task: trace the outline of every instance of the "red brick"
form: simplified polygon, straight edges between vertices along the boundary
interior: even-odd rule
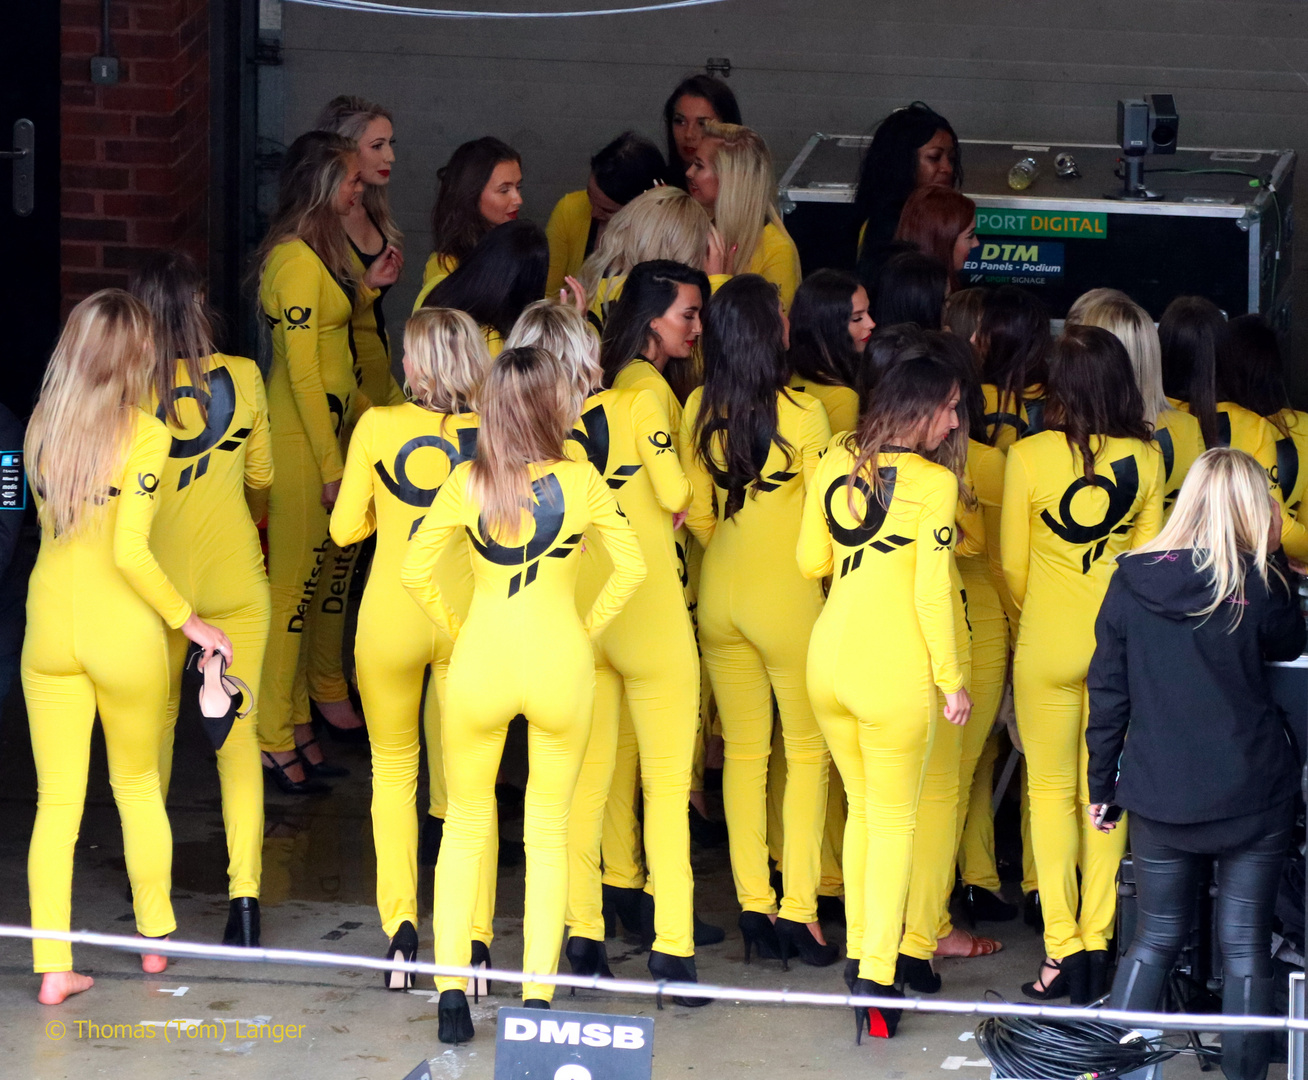
[[[129,141],[107,140],[104,144],[105,160],[113,163],[165,165],[171,164],[176,156],[175,150],[167,143],[150,140],[133,140]]]
[[[87,57],[77,56],[61,56],[60,67],[61,81],[65,83],[90,83],[90,62]]]
[[[170,114],[159,115],[141,114],[136,116],[134,123],[136,136],[155,139],[171,139],[183,129],[184,119],[181,109]]]
[[[182,178],[177,170],[169,168],[156,168],[138,167],[132,171],[132,190],[149,193],[163,194],[178,191]]]
[[[120,84],[103,88],[101,95],[102,108],[132,113],[149,112],[168,112],[172,107],[173,102],[171,93],[165,93],[156,88],[135,86],[120,83]]]
[[[157,251],[155,247],[147,247],[104,245],[102,249],[103,264],[105,269],[115,269],[132,270],[138,267],[144,260]]]
[[[62,105],[94,107],[97,103],[96,87],[88,82],[76,84],[64,83],[61,87],[60,99]]]
[[[124,59],[172,60],[179,53],[179,43],[175,27],[171,32],[155,33],[134,33],[128,32],[114,35],[114,44],[117,54]]]
[[[69,243],[65,242],[61,246],[61,262],[63,267],[84,269],[98,267],[99,263],[100,248],[98,245]]]
[[[128,280],[127,272],[93,271],[71,271],[65,270],[61,275],[62,290],[67,297],[80,299],[103,288],[124,288]]]
[[[99,46],[100,35],[92,30],[64,27],[61,31],[61,55],[83,55],[89,57],[97,54]]]
[[[61,213],[69,214],[93,215],[97,211],[95,194],[90,192],[82,192],[63,190],[61,194]]]
[[[97,161],[98,153],[97,143],[94,139],[86,138],[71,138],[65,135],[61,137],[60,150],[60,157],[61,163],[92,163]]]
[[[91,2],[74,3],[69,0],[61,0],[60,17],[61,25],[66,28],[72,26],[92,29],[98,32],[102,24],[102,11],[99,3]]]
[[[132,119],[130,115],[99,110],[88,111],[69,109],[63,109],[61,117],[61,129],[63,133],[73,135],[98,136],[127,136],[131,134]]]
[[[139,59],[127,63],[127,77],[125,81],[137,86],[175,86],[177,82],[177,71],[175,62]]]
[[[176,10],[169,7],[152,7],[139,3],[132,3],[130,9],[132,30],[143,31],[162,31],[175,30],[183,16]]]
[[[64,217],[61,223],[61,237],[65,240],[124,242],[127,238],[126,222],[99,218],[86,218]]]
[[[138,220],[130,223],[129,235],[131,242],[140,245],[159,247],[176,245],[177,235],[176,223],[171,220]]]
[[[117,191],[126,190],[129,184],[130,174],[128,169],[109,166],[92,166],[67,164],[61,166],[61,185],[66,188],[102,191]]]
[[[128,194],[108,194],[104,196],[104,212],[107,216],[131,219],[150,218],[162,219],[175,217],[178,207],[178,199],[169,193],[164,195],[140,193]]]

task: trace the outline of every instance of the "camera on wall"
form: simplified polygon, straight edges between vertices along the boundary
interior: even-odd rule
[[[1176,152],[1179,120],[1173,96],[1169,94],[1155,94],[1147,98],[1118,100],[1117,105],[1117,141],[1125,156],[1123,160],[1123,190],[1109,194],[1113,198],[1135,200],[1151,200],[1163,198],[1160,194],[1150,191],[1144,183],[1144,159],[1147,154],[1172,154]]]

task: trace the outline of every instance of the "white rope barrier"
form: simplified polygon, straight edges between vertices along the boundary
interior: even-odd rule
[[[531,11],[488,11],[449,9],[438,9],[382,3],[375,0],[284,0],[293,3],[362,13],[400,15],[452,19],[548,19],[637,14],[718,4],[727,0],[675,0],[638,6],[553,12]]]
[[[154,939],[83,931],[63,932],[0,924],[0,938],[55,940],[132,952],[198,959],[388,971],[397,970],[442,977],[479,978],[512,983],[535,983],[608,992],[660,997],[681,996],[766,1004],[851,1008],[872,1007],[975,1017],[1008,1016],[1057,1020],[1086,1020],[1120,1024],[1127,1027],[1185,1031],[1246,1030],[1308,1032],[1308,1019],[1216,1014],[1184,1014],[1025,1004],[1000,1001],[967,1001],[908,998],[891,998],[803,991],[723,987],[699,983],[658,982],[461,967],[301,950],[250,948]]]

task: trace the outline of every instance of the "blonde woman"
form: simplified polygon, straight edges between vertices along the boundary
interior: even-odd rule
[[[363,182],[354,142],[322,131],[300,136],[291,146],[282,173],[278,208],[259,254],[261,306],[271,329],[272,355],[268,400],[276,474],[268,504],[268,563],[272,602],[272,623],[261,680],[259,734],[265,768],[285,794],[324,793],[328,788],[308,775],[323,762],[320,747],[312,745],[302,640],[311,625],[320,582],[332,580],[324,558],[329,541],[327,516],[336,499],[344,469],[342,429],[352,410],[356,387],[349,341],[355,302],[370,303],[380,287],[393,283],[399,271],[396,258],[380,258],[359,278],[344,222],[363,193]]]
[[[1089,670],[1088,779],[1092,822],[1105,833],[1121,809],[1128,810],[1141,916],[1131,945],[1118,966],[1109,1003],[1112,1008],[1158,1009],[1169,973],[1188,932],[1196,886],[1216,857],[1221,888],[1214,917],[1222,958],[1224,1013],[1266,1015],[1274,1011],[1274,984],[1270,953],[1273,907],[1292,833],[1298,789],[1297,760],[1287,743],[1283,721],[1269,689],[1265,663],[1294,659],[1305,646],[1305,627],[1286,557],[1280,552],[1281,508],[1268,494],[1261,464],[1241,451],[1217,447],[1199,456],[1182,487],[1170,520],[1156,539],[1121,557],[1098,614],[1095,651]],[[1228,1032],[1222,1039],[1222,1071],[1233,1080],[1264,1080],[1272,1041],[1266,1033]]]
[[[776,186],[771,155],[764,140],[749,127],[708,120],[703,125],[704,135],[686,172],[689,193],[710,214],[722,239],[732,273],[757,273],[777,287],[784,308],[788,309],[801,279],[800,259],[794,243],[784,228],[776,200]]]
[[[149,313],[136,298],[113,288],[93,294],[74,308],[50,360],[23,447],[42,532],[40,552],[30,579],[21,672],[37,776],[38,800],[27,865],[32,928],[68,932],[71,919],[73,855],[83,811],[96,712],[104,732],[112,788],[121,821],[138,934],[146,938],[167,937],[176,927],[170,899],[172,840],[159,783],[159,749],[165,726],[169,689],[167,628],[177,629],[202,648],[205,668],[215,650],[231,662],[232,645],[223,632],[201,620],[162,571],[150,549],[150,533],[171,441],[165,425],[142,409],[155,360]],[[51,1006],[91,987],[93,980],[74,971],[68,942],[33,941],[34,971],[43,975],[38,1001]],[[142,954],[142,971],[157,975],[167,968],[165,956]]]
[[[477,457],[454,468],[408,547],[400,579],[429,617],[453,642],[442,727],[449,812],[436,873],[436,962],[456,966],[468,964],[479,868],[488,832],[495,828],[495,780],[510,720],[520,713],[527,718],[530,769],[524,809],[526,865],[523,970],[551,975],[557,968],[567,899],[567,835],[569,811],[590,732],[595,684],[594,644],[645,577],[639,544],[609,488],[589,462],[568,460],[564,445],[581,411],[583,396],[573,372],[541,348],[507,348],[496,358],[478,396],[480,423]],[[585,618],[577,613],[576,595],[582,537],[593,527],[614,567]],[[466,621],[453,610],[437,569],[447,548],[470,545],[475,585]],[[440,977],[438,1035],[442,1042],[464,1042],[474,1035],[462,978]],[[522,992],[527,1007],[548,1008],[554,987],[527,981]]]
[[[1161,449],[1166,476],[1165,509],[1170,511],[1192,463],[1205,450],[1199,422],[1192,414],[1172,406],[1163,389],[1161,350],[1157,329],[1150,315],[1121,291],[1102,288],[1089,291],[1078,298],[1068,313],[1066,323],[1101,327],[1114,334],[1127,350],[1144,405],[1144,420],[1154,427],[1154,439]]]
[[[411,537],[454,466],[475,456],[478,418],[472,407],[491,360],[479,328],[465,312],[426,307],[411,317],[405,329],[404,372],[413,399],[405,404],[369,409],[360,419],[349,447],[341,489],[330,523],[332,539],[345,550],[377,532],[377,549],[360,608],[355,654],[360,693],[369,719],[373,781],[372,814],[377,861],[377,901],[383,929],[391,940],[386,958],[415,959],[418,945],[416,789],[424,673],[430,664],[435,693],[424,716],[433,802],[444,803],[439,706],[453,644],[426,616],[401,585],[399,572]],[[472,568],[465,548],[452,546],[436,569],[446,601],[463,617],[472,596]],[[495,832],[490,833],[491,856],[484,859],[479,894],[483,899],[473,931],[475,959],[489,963],[495,868]],[[388,988],[399,990],[412,985],[412,975],[390,970],[383,978]]]

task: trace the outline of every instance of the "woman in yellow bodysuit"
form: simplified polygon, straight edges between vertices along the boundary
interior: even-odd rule
[[[562,359],[586,397],[573,439],[577,457],[587,458],[614,492],[620,510],[636,533],[647,571],[641,586],[595,643],[596,690],[592,730],[569,821],[568,958],[576,974],[609,974],[604,946],[600,859],[604,813],[616,759],[620,706],[625,699],[637,740],[644,797],[644,837],[654,894],[655,937],[649,957],[650,972],[658,979],[696,982],[693,954],[693,881],[689,858],[689,826],[686,810],[698,711],[699,667],[693,631],[685,604],[672,532],[673,515],[683,513],[691,492],[676,456],[667,415],[651,391],[596,390],[601,379],[599,340],[582,313],[545,300],[528,309],[511,332],[509,346],[537,346]],[[588,612],[611,567],[602,546],[587,538],[578,585],[578,612]],[[679,1004],[707,1004],[706,999],[678,998]]]
[[[1038,407],[1031,407],[1043,398],[1051,340],[1048,314],[1039,300],[1021,287],[1002,286],[989,292],[985,299],[975,342],[982,366],[982,388],[985,399],[988,442],[1005,451],[1016,440],[1041,429]]]
[[[42,529],[41,548],[29,582],[21,674],[37,776],[37,808],[29,848],[28,879],[32,928],[66,932],[70,930],[74,852],[84,805],[94,723],[98,712],[104,734],[114,798],[121,819],[138,934],[145,938],[167,937],[176,927],[170,900],[172,840],[159,783],[159,746],[165,730],[169,685],[166,627],[176,628],[202,647],[206,666],[215,650],[231,661],[232,645],[220,630],[202,622],[157,564],[149,545],[158,487],[170,452],[166,427],[142,409],[155,360],[149,314],[140,301],[117,289],[96,292],[74,308],[47,367],[25,440],[24,458]],[[68,942],[33,941],[34,970],[43,975],[38,1001],[53,1005],[92,986],[92,978],[74,972]],[[167,968],[165,956],[143,953],[142,971],[157,975]]]
[[[486,234],[498,226],[516,219],[523,203],[521,187],[523,177],[520,156],[516,150],[494,137],[486,136],[460,145],[437,173],[438,189],[431,216],[433,250],[424,267],[423,285],[414,304],[414,311],[422,306],[433,288],[460,266]]]
[[[857,278],[843,271],[824,269],[809,275],[798,288],[790,313],[790,345],[787,358],[791,368],[790,386],[817,398],[824,405],[833,432],[852,431],[857,426],[859,369],[875,325],[870,315],[867,291]]]
[[[1032,836],[1043,911],[1046,960],[1037,979],[1021,988],[1029,996],[1044,999],[1070,993],[1073,1004],[1083,1004],[1107,991],[1107,946],[1114,918],[1116,872],[1124,846],[1123,829],[1107,835],[1095,830],[1084,810],[1088,803],[1085,781],[1087,700],[1084,680],[1094,648],[1094,620],[1119,554],[1152,538],[1162,526],[1164,485],[1162,456],[1143,417],[1144,408],[1125,349],[1114,335],[1098,327],[1070,326],[1056,344],[1051,361],[1045,431],[1015,443],[1007,453],[1001,520],[1001,553],[1004,575],[1020,616],[1013,670],[1016,715],[1028,769]]]
[[[260,686],[259,736],[266,769],[286,794],[309,794],[328,790],[308,775],[299,747],[311,740],[305,666],[300,643],[321,582],[333,572],[324,565],[329,544],[327,515],[335,501],[343,472],[342,427],[349,415],[356,388],[349,337],[355,302],[370,303],[379,287],[393,282],[398,271],[396,259],[380,259],[358,280],[348,237],[342,223],[363,190],[354,143],[326,132],[309,132],[292,143],[282,175],[278,209],[260,252],[262,309],[271,329],[273,357],[267,391],[276,475],[268,503],[268,561],[273,615]]]
[[[148,406],[167,427],[173,440],[156,494],[158,505],[150,545],[163,571],[198,615],[222,629],[233,644],[234,656],[228,673],[252,688],[258,685],[269,628],[269,588],[257,532],[246,501],[245,489],[265,490],[273,480],[272,450],[263,380],[253,360],[215,352],[203,278],[190,256],[166,251],[151,258],[133,277],[132,291],[145,305],[153,318],[156,360]],[[260,945],[259,902],[264,825],[263,790],[256,726],[258,701],[249,701],[216,752],[227,844],[230,911],[223,944]],[[179,711],[187,638],[174,630],[169,636],[171,691],[159,762],[161,788],[166,802],[172,765],[174,728]]]
[[[425,728],[429,749],[429,783],[444,790],[439,705],[453,643],[430,621],[400,583],[400,570],[410,538],[453,468],[476,455],[476,393],[491,362],[481,335],[468,315],[447,309],[424,308],[409,319],[405,332],[404,370],[413,401],[370,409],[360,419],[349,448],[340,493],[330,521],[333,539],[344,548],[377,533],[377,548],[360,609],[355,655],[361,697],[369,719],[373,780],[372,814],[377,863],[377,902],[384,932],[391,939],[386,958],[415,959],[418,947],[416,791],[424,674],[430,665],[436,692],[429,697]],[[464,547],[450,547],[436,569],[445,601],[461,618],[466,616],[472,592],[472,572]],[[493,905],[496,833],[490,834],[491,852],[484,860],[473,939],[474,962],[488,963]],[[413,976],[394,970],[384,974],[388,989],[406,989]]]
[[[918,351],[885,370],[855,432],[831,441],[809,486],[797,549],[799,568],[810,578],[832,577],[831,589],[808,646],[807,681],[815,712],[845,784],[850,807],[844,844],[848,962],[844,978],[854,993],[902,997],[894,985],[910,871],[918,799],[936,717],[937,687],[946,697],[944,717],[953,724],[965,724],[971,706],[958,662],[955,617],[957,594],[950,572],[959,484],[953,472],[920,456],[935,449],[957,425],[958,386],[950,367]],[[899,1010],[856,1010],[857,1031],[890,1038],[898,1024]],[[869,638],[867,612],[876,610],[879,630]]]
[[[357,145],[363,193],[343,219],[352,252],[356,277],[361,279],[378,259],[395,259],[402,271],[402,237],[389,206],[389,181],[395,160],[393,118],[386,108],[358,97],[340,96],[328,103],[320,113],[314,128],[350,138]],[[342,648],[350,587],[360,552],[358,544],[342,550],[333,542],[326,556],[336,588],[319,594],[308,623],[306,674],[311,707],[320,714],[334,736],[361,742],[366,733],[349,697],[349,686],[342,669]],[[360,396],[345,426],[344,443],[348,447],[355,420],[370,405],[400,405],[406,400],[392,372],[390,343],[383,304],[390,286],[383,286],[369,303],[356,304],[351,323],[351,341]],[[322,758],[317,746],[304,751],[311,761]]]
[[[834,963],[838,951],[826,944],[817,921],[816,906],[830,757],[810,707],[804,676],[808,637],[822,605],[821,584],[801,577],[794,556],[804,492],[831,433],[824,408],[814,397],[787,389],[786,320],[772,284],[749,273],[724,284],[708,306],[704,326],[705,384],[688,398],[680,441],[681,460],[694,490],[686,525],[705,548],[698,599],[699,640],[721,718],[725,748],[723,794],[746,959],[756,946],[762,955],[785,959],[795,952],[812,964]],[[781,720],[788,768],[783,817],[785,844],[782,871],[785,893],[779,910],[769,878],[766,833],[766,774],[772,734],[774,693]]]
[[[776,186],[771,155],[762,137],[751,129],[738,124],[708,121],[703,124],[703,137],[686,172],[688,191],[710,214],[721,237],[728,262],[726,273],[756,273],[777,287],[784,309],[788,309],[802,277],[797,247],[785,229],[776,202]]]
[[[1162,453],[1165,473],[1164,510],[1169,513],[1190,466],[1205,449],[1199,422],[1190,412],[1175,406],[1165,393],[1162,374],[1162,353],[1157,329],[1148,313],[1123,293],[1109,289],[1095,289],[1084,294],[1072,305],[1066,323],[1098,326],[1114,334],[1123,344],[1131,360],[1137,386],[1142,395],[1145,421],[1153,427],[1155,439]]]
[[[561,362],[539,348],[508,349],[496,359],[479,395],[480,427],[477,456],[453,470],[408,547],[400,579],[435,624],[455,642],[448,675],[442,724],[449,811],[436,873],[436,959],[442,964],[467,965],[480,861],[485,858],[485,837],[495,826],[495,779],[509,722],[520,712],[527,718],[530,768],[524,811],[527,870],[523,966],[528,973],[552,974],[557,968],[567,899],[567,834],[569,810],[590,731],[595,682],[593,644],[645,577],[638,540],[618,509],[612,493],[589,462],[567,460],[564,445],[581,411],[582,393]],[[466,622],[450,610],[435,568],[453,542],[470,545],[475,589]],[[576,611],[576,586],[582,537],[594,527],[614,567],[584,621]],[[440,1041],[465,1042],[473,1033],[462,978],[437,979]],[[548,1008],[553,987],[529,981],[522,986],[525,1005]]]

